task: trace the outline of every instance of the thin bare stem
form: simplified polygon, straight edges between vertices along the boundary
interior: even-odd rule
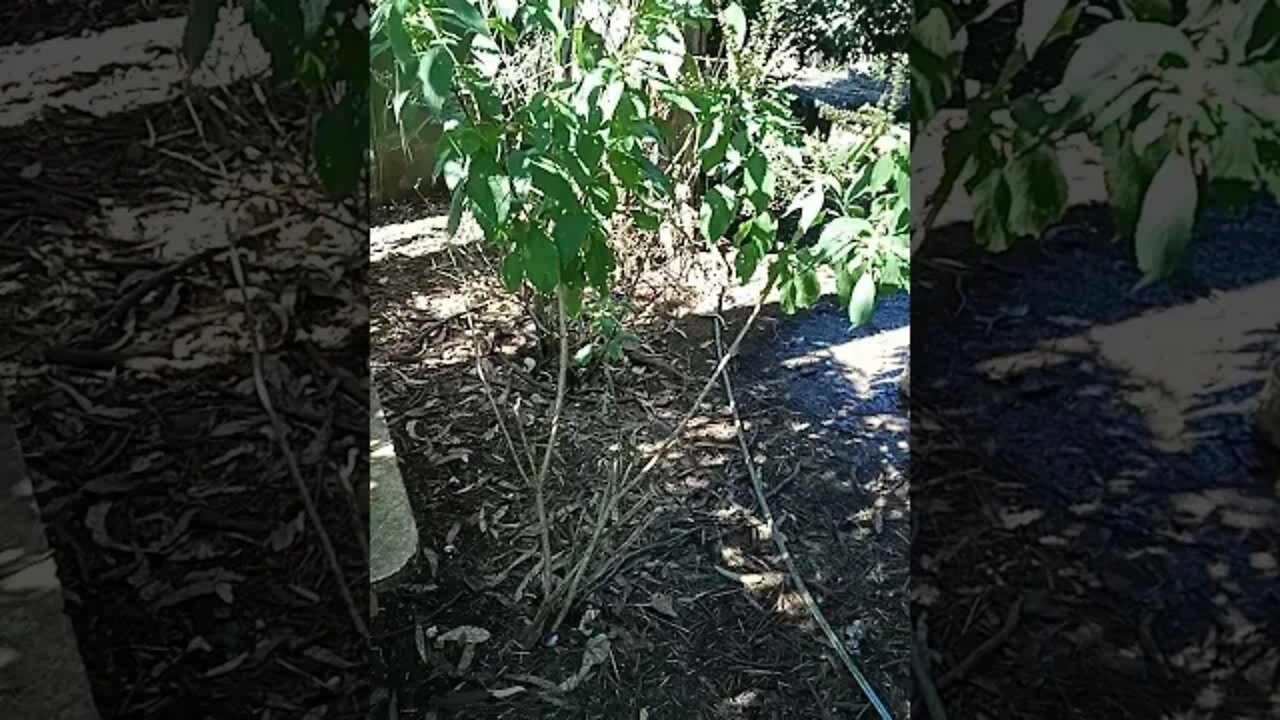
[[[354,625],[362,637],[368,638],[369,634],[363,613],[359,609],[346,582],[340,563],[330,537],[323,524],[288,440],[288,429],[276,410],[264,380],[262,361],[264,344],[248,294],[244,272],[240,262],[236,240],[229,237],[229,256],[234,277],[241,294],[242,303],[252,337],[251,351],[255,390],[261,405],[268,417],[311,525],[315,530],[340,595],[347,607]]]
[[[777,528],[763,488],[763,484],[747,443],[734,395],[730,376],[726,370],[722,378],[727,401],[734,423],[734,431],[750,477],[755,495],[766,524],[766,531],[774,542],[801,596],[815,621],[822,630],[828,642],[858,684],[869,701],[883,720],[891,720],[890,714],[851,657],[838,636],[827,621],[804,581],[786,544],[785,537]],[[714,322],[717,348],[723,358],[728,356],[724,354],[721,332],[722,319],[718,314]]]
[[[548,440],[541,464],[534,479],[535,504],[540,526],[540,532],[544,561],[542,571],[543,597],[549,596],[552,588],[550,571],[552,554],[550,542],[550,534],[545,502],[545,487],[556,445],[566,392],[569,363],[569,346],[567,313],[562,285],[557,290],[558,330],[560,350],[555,404],[554,403]]]

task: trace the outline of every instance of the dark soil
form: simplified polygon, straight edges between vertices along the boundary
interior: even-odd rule
[[[528,652],[517,641],[538,607],[537,536],[528,489],[513,464],[475,371],[474,342],[480,343],[508,422],[518,397],[533,445],[544,443],[554,384],[554,359],[543,354],[516,302],[498,287],[496,270],[474,244],[445,247],[429,238],[375,263],[371,293],[374,327],[373,368],[407,484],[418,509],[424,558],[402,585],[379,599],[380,716],[452,718],[792,718],[855,717],[871,711],[853,679],[841,668],[788,584],[750,592],[716,569],[761,573],[786,570],[771,543],[753,537],[758,509],[718,391],[691,427],[689,437],[652,477],[649,501],[606,540],[607,570],[585,590],[559,630]],[[906,717],[909,692],[906,555],[909,535],[901,450],[906,425],[889,369],[868,396],[853,396],[845,368],[821,352],[850,338],[847,325],[832,305],[788,319],[771,306],[762,315],[731,375],[754,453],[758,454],[773,508],[808,584],[837,632],[863,630],[856,659],[895,717]],[[556,554],[562,557],[585,544],[612,446],[660,440],[692,401],[715,362],[714,335],[710,318],[664,312],[634,317],[631,327],[648,342],[640,350],[648,359],[574,377],[548,493]],[[588,645],[608,637],[610,658],[572,691],[554,689],[578,670]],[[464,664],[460,648],[433,639],[465,625],[490,633]],[[891,327],[905,320],[904,304],[877,319]],[[750,308],[727,311],[732,336]]]
[[[915,262],[913,404],[912,410],[913,610],[927,618],[933,677],[951,717],[1032,718],[1272,717],[1276,714],[1280,602],[1275,565],[1279,543],[1276,476],[1258,466],[1247,403],[1259,390],[1280,307],[1280,207],[1259,201],[1237,216],[1212,218],[1194,246],[1184,278],[1131,293],[1138,276],[1128,244],[1114,241],[1105,212],[1082,208],[1040,241],[995,257],[974,249],[968,225],[936,231]],[[1030,352],[1022,368],[997,377],[974,369],[978,363]]]

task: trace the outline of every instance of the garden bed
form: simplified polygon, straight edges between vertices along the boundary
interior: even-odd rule
[[[691,424],[689,436],[623,507],[647,493],[651,499],[610,538],[602,556],[617,561],[582,593],[560,630],[528,649],[519,642],[537,607],[537,534],[528,487],[516,472],[475,368],[478,346],[502,408],[520,401],[530,443],[542,444],[554,385],[554,359],[543,356],[515,300],[499,287],[493,260],[474,243],[444,241],[439,214],[409,230],[375,229],[373,281],[373,368],[406,480],[418,510],[424,554],[416,574],[380,600],[380,717],[388,717],[392,703],[401,717],[728,718],[845,717],[871,711],[855,683],[825,644],[789,582],[748,589],[742,584],[786,570],[772,545],[755,537],[758,509],[718,391]],[[828,304],[790,319],[769,304],[731,373],[773,508],[812,592],[895,717],[907,717],[908,662],[905,414],[894,382],[905,361],[905,298],[883,308],[873,327],[851,335],[842,312]],[[552,543],[558,558],[585,542],[598,494],[606,480],[611,446],[659,441],[696,396],[716,357],[712,320],[703,314],[718,277],[710,272],[676,281],[654,277],[652,285],[680,291],[663,303],[641,289],[636,301],[651,308],[632,327],[644,340],[644,361],[615,366],[572,381],[546,504],[554,517]],[[731,336],[745,318],[756,286],[736,292],[737,306],[725,312]],[[577,675],[594,652],[605,662]],[[480,639],[464,652],[459,635]]]

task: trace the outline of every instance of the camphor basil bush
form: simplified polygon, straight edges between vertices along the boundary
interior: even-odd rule
[[[448,229],[455,232],[465,210],[470,212],[488,240],[502,250],[502,279],[513,292],[526,284],[546,295],[560,295],[571,318],[581,314],[587,289],[606,295],[615,267],[614,243],[629,235],[614,230],[656,231],[677,209],[667,149],[675,144],[672,113],[687,115],[694,155],[704,177],[698,202],[701,235],[708,244],[720,243],[733,228],[737,278],[746,284],[768,260],[769,287],[778,289],[787,312],[810,306],[818,297],[818,268],[833,267],[852,321],[865,322],[876,297],[903,289],[908,281],[906,147],[873,156],[874,137],[849,160],[866,166],[858,186],[847,190],[820,180],[793,201],[776,197],[777,181],[766,147],[798,147],[798,130],[779,92],[759,86],[744,54],[749,23],[735,2],[714,13],[696,0],[577,1],[577,21],[566,27],[565,6],[556,0],[473,2],[466,0],[379,0],[372,17],[372,66],[386,86],[387,106],[371,110],[391,114],[402,132],[413,132],[425,116],[443,124],[435,170],[453,195]],[[513,102],[504,97],[497,80],[519,45],[539,35],[564,48],[566,65],[531,97]],[[704,72],[686,50],[685,28],[719,22],[725,33],[729,72]],[[800,230],[788,238],[779,238],[777,208],[789,207],[801,212]],[[815,247],[801,247],[802,234],[822,224],[821,238]]]

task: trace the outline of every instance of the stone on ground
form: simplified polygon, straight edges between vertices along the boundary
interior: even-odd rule
[[[4,393],[0,392],[0,716],[7,720],[98,720],[98,715],[70,620],[64,612],[63,595],[54,557],[49,549]]]
[[[377,584],[391,579],[408,564],[418,551],[418,530],[382,408],[375,388],[371,390],[370,514],[370,574],[372,583]]]

